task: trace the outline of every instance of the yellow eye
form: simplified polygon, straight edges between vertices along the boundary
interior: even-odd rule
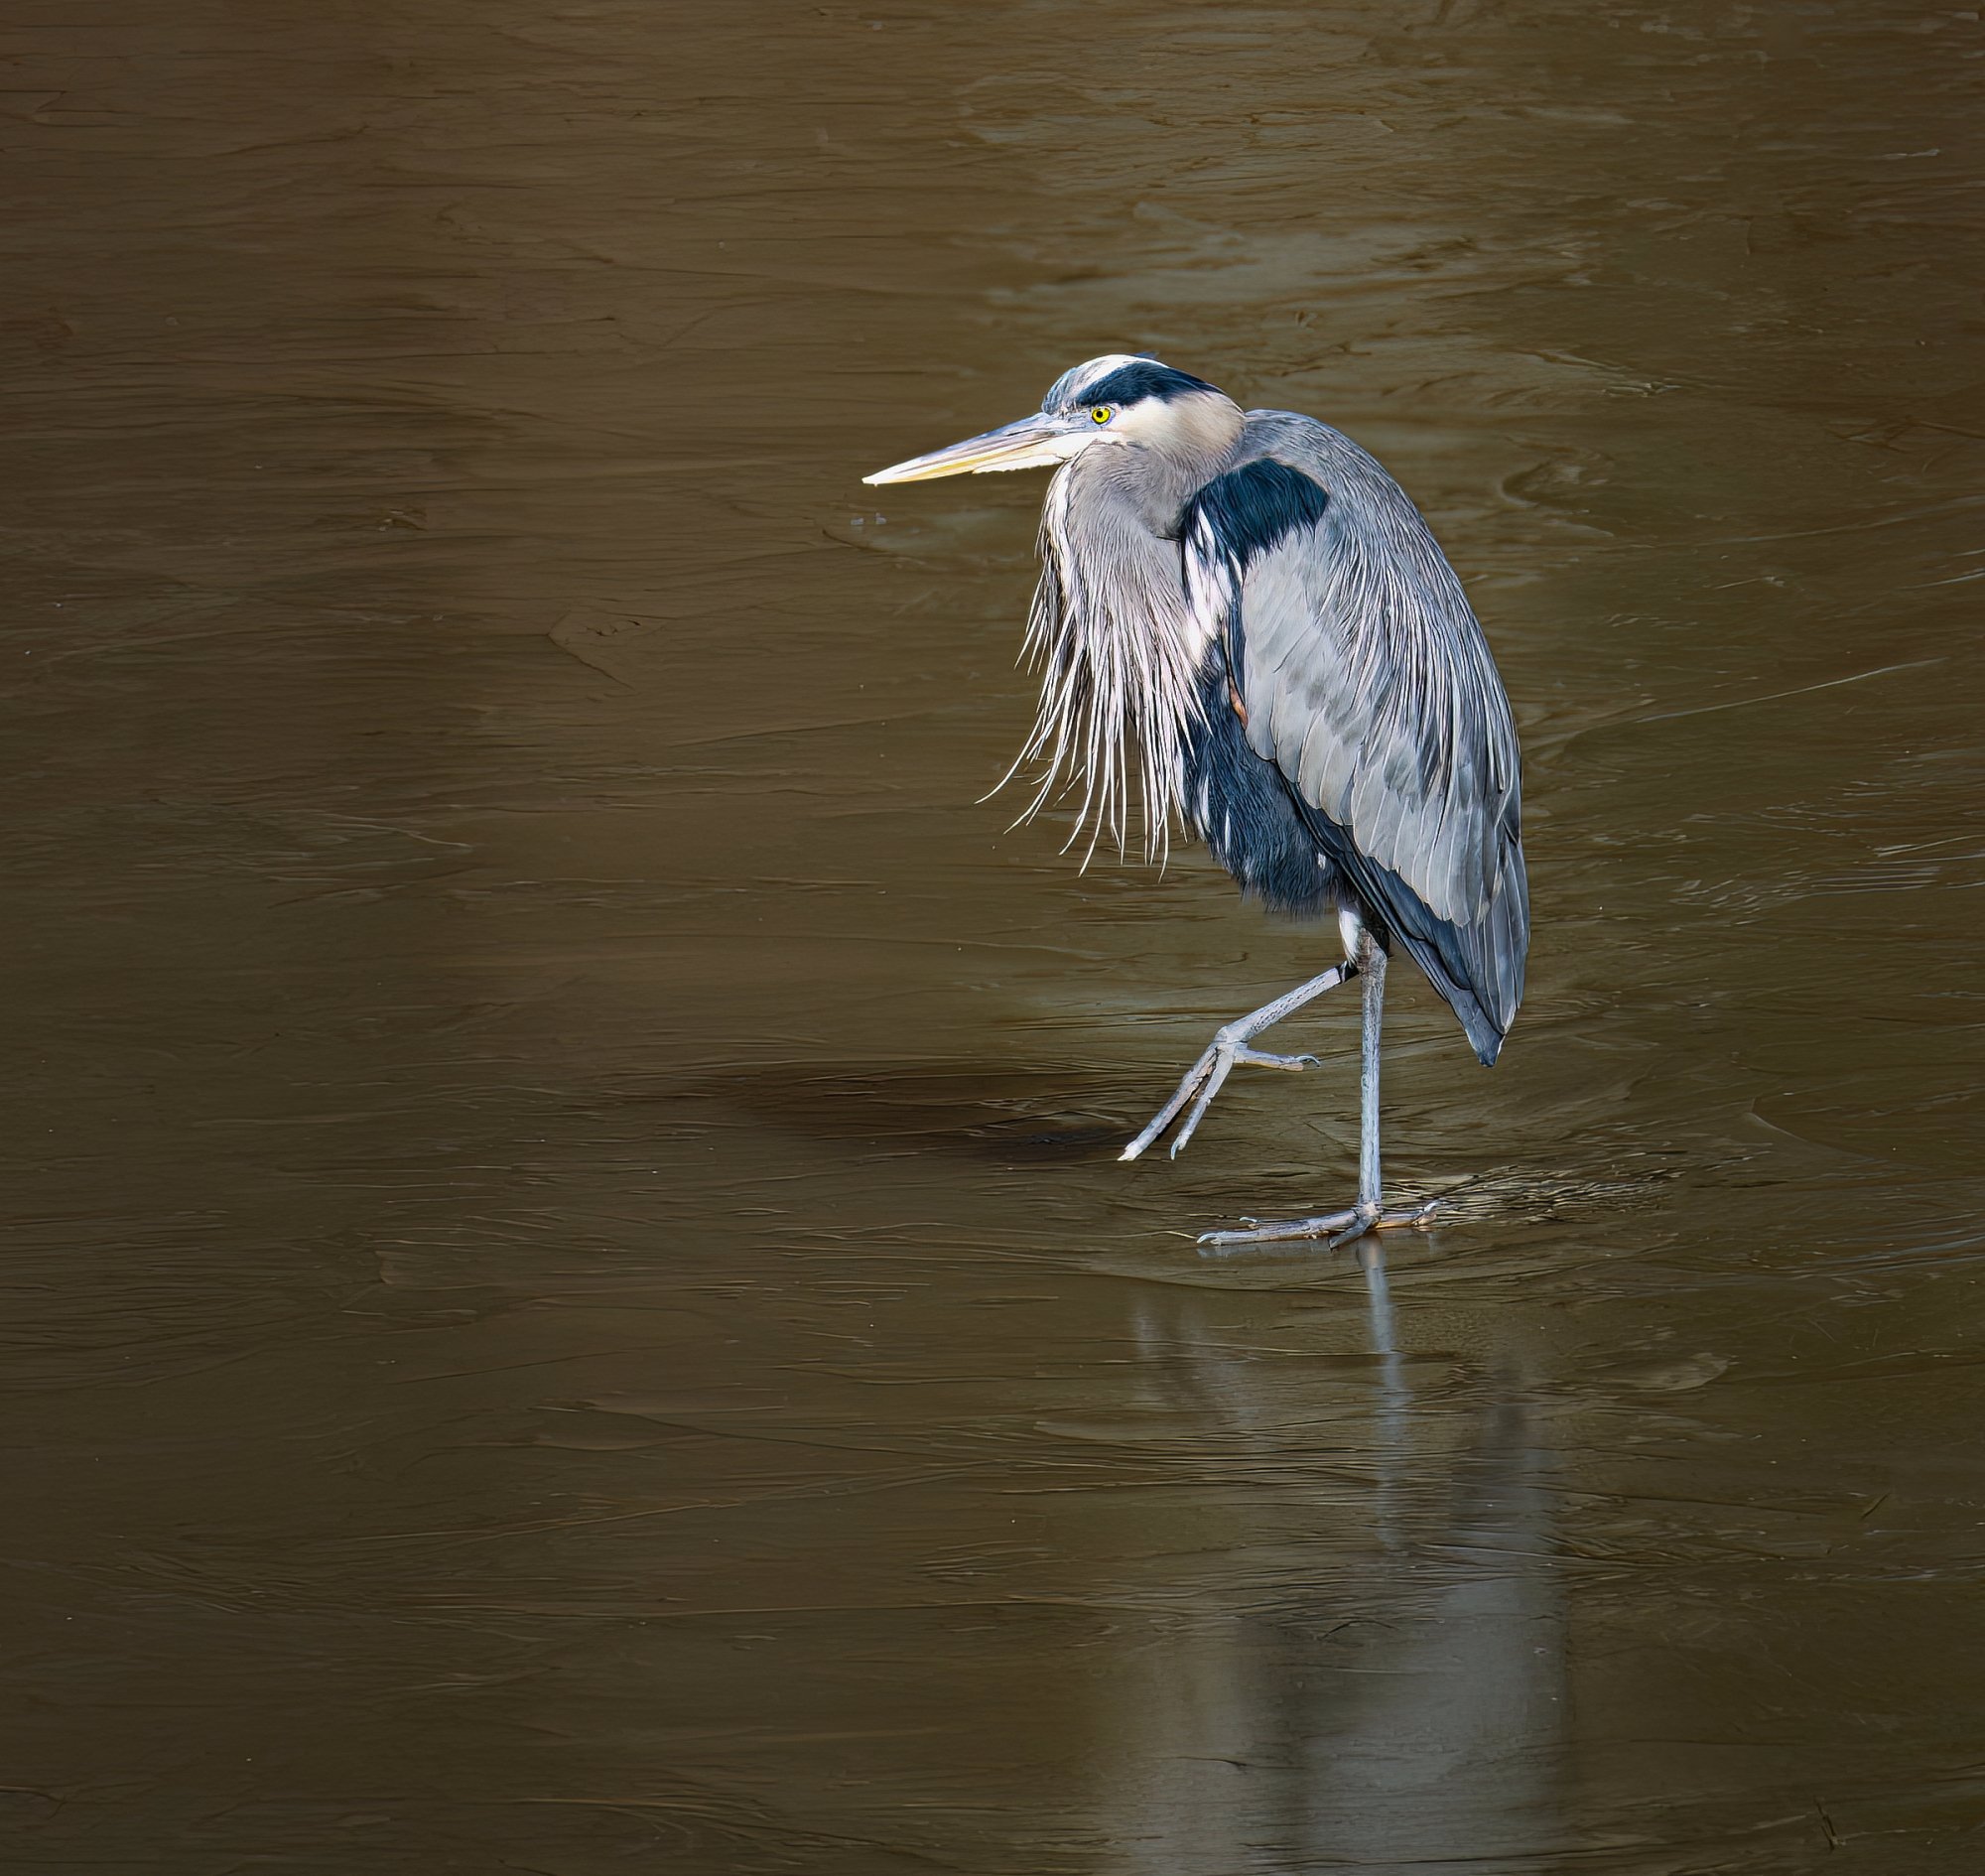
[[[1108,406],[1097,406],[1091,408],[1089,413],[1096,424],[1100,425],[1108,423],[1114,414],[1113,408]]]

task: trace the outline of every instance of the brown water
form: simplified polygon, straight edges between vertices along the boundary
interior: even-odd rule
[[[7,1422],[0,1867],[10,1871],[1081,1873],[1972,1871],[1985,1867],[1985,1156],[1980,1138],[1981,745],[1980,32],[1976,14],[1898,5],[717,6],[449,0],[284,7],[88,0],[7,25],[0,333],[6,363]],[[1029,716],[1016,650],[1038,478],[864,490],[860,472],[1021,413],[1075,359],[1147,345],[1236,392],[1340,422],[1401,475],[1470,581],[1523,725],[1536,933],[1527,1005],[1493,1075],[1407,972],[1389,1028],[1389,1176],[1400,1195],[1455,1188],[1454,1224],[1366,1254],[1200,1258],[1207,1224],[1342,1202],[1355,1175],[1354,1000],[1292,1026],[1326,1072],[1237,1081],[1179,1162],[1113,1160],[1219,1020],[1318,968],[1322,935],[1262,921],[1203,862],[1081,872],[981,796]]]

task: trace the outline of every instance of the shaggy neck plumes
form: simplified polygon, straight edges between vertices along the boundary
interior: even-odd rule
[[[1024,656],[1042,670],[1042,690],[1033,731],[1008,775],[1038,763],[1038,789],[1019,819],[1030,819],[1057,794],[1079,783],[1082,797],[1068,846],[1088,835],[1085,866],[1106,833],[1123,854],[1127,845],[1132,767],[1141,808],[1144,858],[1161,862],[1168,851],[1172,813],[1181,808],[1185,746],[1201,712],[1197,675],[1212,629],[1186,603],[1177,535],[1181,513],[1194,492],[1219,471],[1240,438],[1242,413],[1224,397],[1208,396],[1194,424],[1173,425],[1165,447],[1119,443],[1088,449],[1057,472],[1049,488],[1040,539],[1043,570],[1031,607]]]

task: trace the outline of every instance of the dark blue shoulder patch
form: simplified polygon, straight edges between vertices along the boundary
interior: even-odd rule
[[[1215,387],[1196,377],[1154,360],[1141,360],[1121,367],[1083,390],[1081,400],[1084,405],[1126,405],[1148,398],[1166,400],[1197,392],[1214,392]]]
[[[1187,506],[1182,531],[1189,534],[1196,521],[1203,519],[1217,543],[1243,567],[1299,528],[1315,526],[1323,517],[1330,499],[1325,489],[1301,471],[1274,460],[1258,459],[1206,484]]]

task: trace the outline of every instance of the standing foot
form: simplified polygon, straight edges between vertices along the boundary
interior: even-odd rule
[[[1430,1226],[1441,1201],[1434,1197],[1411,1209],[1387,1212],[1373,1204],[1304,1220],[1263,1224],[1244,1219],[1244,1229],[1203,1233],[1198,1242],[1203,1246],[1224,1246],[1318,1238],[1329,1240],[1324,1248],[1334,1250],[1375,1230]]]

